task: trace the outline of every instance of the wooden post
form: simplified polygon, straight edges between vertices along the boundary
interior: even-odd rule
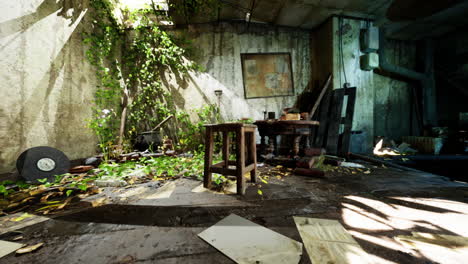
[[[249,163],[249,165],[251,161],[254,165],[254,169],[250,172],[251,179],[251,182],[255,183],[257,182],[256,178],[257,162],[256,144],[255,137],[255,128],[253,131],[249,133],[250,142],[249,149],[251,159]]]
[[[204,179],[204,187],[206,188],[210,188],[211,186],[212,177],[211,168],[213,157],[213,147],[214,143],[213,136],[213,132],[211,127],[207,126],[206,128],[205,141],[205,148]]]
[[[245,160],[245,141],[244,126],[237,128],[236,133],[237,148],[236,155],[237,184],[237,193],[240,194],[244,195],[246,187],[244,174]]]
[[[230,153],[229,149],[230,141],[229,136],[229,132],[225,131],[223,131],[223,139],[222,152],[222,156],[224,163],[223,167],[226,168],[230,167],[229,166],[229,153]]]

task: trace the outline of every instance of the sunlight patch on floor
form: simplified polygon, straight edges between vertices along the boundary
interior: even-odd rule
[[[443,260],[448,259],[454,263],[459,263],[465,256],[466,247],[460,248],[447,247],[431,244],[431,242],[408,238],[411,242],[406,243],[397,237],[398,233],[406,233],[417,230],[425,230],[425,234],[434,236],[438,233],[463,236],[468,236],[468,226],[460,223],[468,223],[468,204],[444,199],[428,198],[388,197],[396,203],[388,203],[368,198],[350,195],[346,196],[342,206],[342,216],[344,223],[350,228],[349,232],[356,238],[387,249],[409,253],[416,257],[425,257],[439,263],[450,263]]]

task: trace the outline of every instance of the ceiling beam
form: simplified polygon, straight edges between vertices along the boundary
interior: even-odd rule
[[[283,0],[285,1],[280,1],[280,5],[276,12],[275,13],[275,14],[272,21],[271,22],[271,23],[276,25],[278,22],[280,15],[283,10],[285,6],[287,1]]]

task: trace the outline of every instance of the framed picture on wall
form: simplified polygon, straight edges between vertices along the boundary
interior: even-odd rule
[[[241,55],[242,71],[243,77],[245,99],[268,97],[285,96],[290,96],[294,95],[294,89],[292,71],[292,66],[290,53],[247,53]]]

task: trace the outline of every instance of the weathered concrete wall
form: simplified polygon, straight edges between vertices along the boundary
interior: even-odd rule
[[[91,116],[91,103],[96,85],[94,71],[84,58],[85,48],[81,42],[81,32],[86,24],[90,25],[87,21],[88,1],[76,0],[14,0],[16,1],[0,0],[0,69],[0,92],[2,99],[0,106],[0,173],[10,172],[14,167],[16,159],[21,152],[30,147],[45,145],[60,149],[72,159],[84,157],[94,153],[96,141],[90,130],[85,127],[85,120]]]
[[[366,145],[362,147],[369,152],[372,149],[374,136],[383,136],[397,140],[402,136],[410,134],[412,110],[411,97],[411,87],[408,83],[379,75],[371,71],[365,71],[360,69],[360,56],[364,54],[360,50],[359,40],[360,30],[366,27],[366,22],[357,20],[348,19],[344,19],[342,31],[343,63],[346,74],[347,80],[353,87],[357,87],[355,110],[352,130],[359,130],[365,132],[367,138]],[[392,41],[387,44],[388,61],[402,66],[414,67],[415,61],[415,46],[411,43],[404,43],[397,41]],[[333,18],[333,89],[342,88],[345,81],[343,70],[341,70],[341,59],[339,53],[339,38],[340,34],[338,18]]]
[[[375,136],[384,136],[396,140],[400,140],[402,136],[413,135],[417,133],[417,129],[418,124],[415,109],[413,93],[413,88],[417,88],[420,84],[415,82],[406,82],[394,79],[377,74],[374,74],[375,97],[374,104],[374,130]],[[414,69],[416,64],[416,46],[413,42],[408,42],[389,40],[386,45],[386,51],[387,61],[392,64],[398,65],[410,69]]]
[[[221,100],[221,113],[225,120],[232,120],[242,118],[263,119],[263,111],[275,111],[277,116],[284,107],[292,107],[296,100],[296,96],[249,99],[245,100],[241,61],[241,53],[258,53],[287,52],[291,54],[293,76],[295,95],[301,93],[308,83],[310,78],[309,32],[305,31],[281,28],[273,28],[262,25],[251,24],[246,31],[246,23],[222,23],[218,24],[189,26],[191,27],[183,32],[190,39],[197,51],[195,61],[206,69],[204,73],[191,74],[183,80],[176,80],[175,76],[168,76],[168,84],[178,107],[186,109],[200,108],[207,103],[218,103],[214,91],[222,89],[223,93]]]

